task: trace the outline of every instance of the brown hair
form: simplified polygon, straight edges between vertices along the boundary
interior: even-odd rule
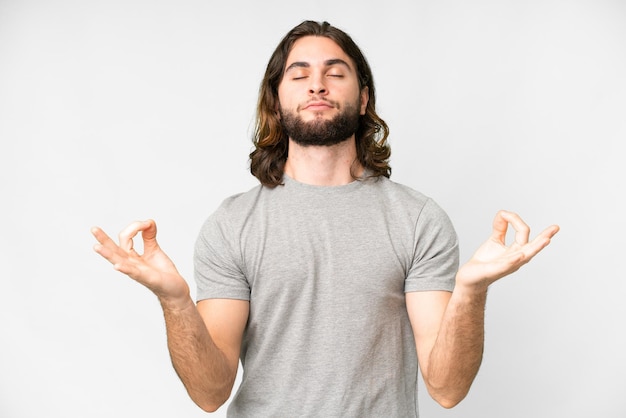
[[[365,114],[360,116],[358,129],[355,134],[358,161],[364,167],[371,177],[390,177],[391,169],[389,165],[390,149],[386,142],[389,134],[388,126],[375,112],[375,89],[370,66],[361,51],[348,34],[326,22],[304,21],[293,29],[282,39],[269,60],[264,77],[260,87],[255,130],[253,140],[255,148],[250,154],[250,171],[264,186],[273,187],[282,184],[284,167],[288,152],[288,137],[283,131],[278,114],[278,87],[282,79],[288,56],[295,42],[305,36],[324,36],[336,42],[351,59],[355,62],[360,89],[368,87],[369,99]]]

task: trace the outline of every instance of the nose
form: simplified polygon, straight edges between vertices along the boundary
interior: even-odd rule
[[[310,78],[309,93],[313,95],[322,95],[327,93],[327,89],[324,80],[323,76],[319,74],[311,75]]]

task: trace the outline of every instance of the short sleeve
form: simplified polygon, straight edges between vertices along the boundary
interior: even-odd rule
[[[459,265],[459,251],[457,234],[448,215],[430,198],[424,205],[416,221],[414,237],[414,252],[412,264],[405,280],[405,292],[441,290],[450,292],[454,289],[456,273]]]
[[[197,287],[197,300],[220,298],[231,299],[250,300],[250,287],[243,272],[242,264],[237,235],[233,234],[228,221],[227,214],[222,206],[208,218],[202,226],[195,245],[194,258],[194,276]]]

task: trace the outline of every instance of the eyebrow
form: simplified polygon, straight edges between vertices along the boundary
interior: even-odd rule
[[[344,60],[339,58],[335,58],[324,61],[324,65],[327,67],[338,65],[342,65],[346,67],[350,70],[352,70],[351,66]],[[310,63],[302,61],[296,61],[288,66],[285,70],[285,74],[292,69],[297,68],[310,68]]]

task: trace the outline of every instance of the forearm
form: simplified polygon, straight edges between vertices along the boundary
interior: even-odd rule
[[[468,392],[481,364],[484,344],[484,315],[487,292],[486,288],[479,290],[457,286],[453,292],[443,317],[439,333],[429,357],[426,380],[431,395],[441,404],[445,407],[452,407],[462,400]]]
[[[223,352],[214,343],[193,301],[189,298],[181,304],[179,301],[176,305],[161,300],[166,324],[168,346],[173,366],[184,385],[189,395],[196,404],[206,411],[214,411],[228,399],[233,386],[236,375],[236,365],[234,371]]]
[[[156,240],[156,224],[151,220],[134,222],[120,233],[120,242],[118,246],[101,228],[93,227],[92,232],[99,243],[93,248],[119,271],[129,276],[149,289],[158,297],[164,312],[167,332],[168,345],[173,365],[192,399],[204,410],[213,411],[227,400],[235,380],[238,362],[238,351],[232,348],[241,344],[235,338],[225,339],[229,342],[235,341],[228,356],[218,347],[208,331],[207,325],[190,296],[189,287],[184,278],[180,276],[174,264],[161,249]],[[138,254],[133,247],[133,238],[141,231],[144,244],[143,254]],[[247,313],[246,309],[230,310],[238,314],[240,326],[235,333],[241,334]],[[223,334],[216,337],[221,344],[224,340]]]
[[[440,309],[434,309],[440,321],[420,319],[420,314],[432,319],[433,316],[415,307],[429,298],[418,300],[413,296],[409,309],[416,335],[426,337],[421,350],[423,357],[422,372],[430,393],[439,403],[446,407],[453,407],[465,397],[478,371],[482,359],[484,344],[484,315],[488,287],[494,282],[516,271],[550,243],[551,238],[560,230],[557,224],[547,228],[533,240],[529,241],[529,228],[516,213],[499,211],[494,220],[492,235],[457,272],[455,289],[445,304],[439,303]],[[515,229],[515,241],[507,247],[505,243],[509,224]]]

